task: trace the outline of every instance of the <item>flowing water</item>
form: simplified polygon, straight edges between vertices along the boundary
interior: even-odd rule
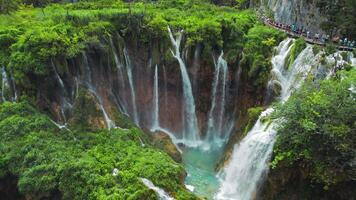
[[[110,39],[110,46],[113,53],[114,60],[117,71],[119,88],[120,89],[124,90],[126,87],[124,76],[124,67],[122,63],[120,60],[115,47],[111,38]],[[128,115],[126,98],[122,98],[119,94],[118,102],[119,100],[123,113],[126,115]]]
[[[222,136],[223,128],[223,120],[225,111],[226,93],[226,88],[228,69],[227,63],[223,57],[223,53],[222,51],[215,66],[214,78],[212,86],[212,102],[208,117],[208,127],[206,137],[207,141],[205,142],[210,143],[217,140]],[[222,94],[217,95],[218,91]],[[222,97],[219,100],[218,96]]]
[[[226,137],[231,132],[232,128],[226,128],[227,123],[223,121],[225,113],[227,83],[228,67],[226,62],[223,57],[223,53],[222,51],[216,62],[214,59],[215,67],[214,79],[212,84],[211,107],[208,116],[208,125],[204,142],[199,147],[183,149],[182,158],[188,174],[185,182],[188,188],[190,188],[196,194],[201,197],[211,199],[218,190],[219,183],[216,176],[215,167],[223,151],[223,145],[226,141]]]
[[[2,80],[1,89],[1,93],[2,101],[5,102],[7,101],[6,97],[9,90],[10,85],[9,82],[7,74],[5,70],[5,67],[2,67],[1,70],[1,76]]]
[[[266,123],[263,119],[267,118],[270,113],[273,112],[273,108],[269,108],[263,112],[253,127],[242,141],[234,146],[232,157],[230,161],[225,167],[219,176],[221,184],[218,192],[215,196],[215,199],[222,200],[249,200],[254,198],[258,191],[258,187],[261,182],[263,177],[268,171],[268,162],[272,153],[276,132],[274,128],[278,121],[279,120],[275,120],[270,123]],[[281,87],[279,100],[283,102],[287,100],[293,91],[299,87],[307,75],[311,68],[315,57],[313,54],[312,47],[308,45],[299,55],[289,70],[285,65],[287,56],[290,50],[290,38],[281,43],[277,49],[277,55],[273,57],[272,62],[273,68],[271,72],[273,81]]]
[[[155,191],[158,196],[160,200],[173,200],[175,199],[168,194],[162,189],[154,185],[150,180],[143,178],[141,178],[141,180],[144,184],[145,185],[149,188]]]
[[[126,70],[129,83],[131,94],[131,98],[133,113],[133,119],[135,123],[135,124],[139,126],[139,122],[137,109],[136,100],[136,94],[134,84],[133,76],[132,71],[132,67],[131,60],[130,60],[128,52],[126,46],[124,49],[124,54],[126,66]]]
[[[153,109],[155,110],[151,113],[153,113],[153,117],[152,121],[153,121],[151,129],[151,131],[157,130],[160,127],[159,122],[159,97],[158,75],[158,67],[156,64],[155,68],[154,81],[154,92],[153,96],[154,102]]]
[[[168,26],[168,30],[171,42],[175,51],[171,50],[173,56],[176,58],[179,63],[183,84],[183,94],[184,102],[183,100],[184,113],[183,120],[184,124],[183,137],[184,144],[188,146],[198,146],[200,142],[200,136],[199,132],[197,116],[196,115],[194,98],[191,84],[185,63],[181,57],[180,48],[182,37],[182,32],[179,32],[175,39],[173,35],[169,27]]]

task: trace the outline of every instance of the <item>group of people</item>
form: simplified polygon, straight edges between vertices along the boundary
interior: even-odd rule
[[[340,46],[352,48],[356,47],[355,46],[355,41],[352,41],[347,38],[342,39],[338,38],[333,38],[331,41],[330,35],[323,34],[317,33],[314,34],[302,27],[298,27],[298,26],[294,24],[290,25],[277,22],[269,18],[265,17],[264,18],[265,23],[270,24],[270,25],[286,31],[297,36],[301,36],[306,38],[307,39],[312,40],[312,42],[324,44],[330,41],[334,42],[338,42]]]

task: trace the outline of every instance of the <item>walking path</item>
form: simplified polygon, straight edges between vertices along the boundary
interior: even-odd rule
[[[327,43],[324,38],[319,37],[319,35],[318,33],[318,37],[313,37],[309,35],[304,31],[300,30],[292,31],[291,26],[275,22],[272,20],[268,18],[264,18],[263,21],[265,25],[273,27],[280,30],[284,32],[289,36],[295,38],[304,38],[304,39],[307,43],[314,44],[322,46],[325,46]],[[346,51],[352,51],[356,48],[354,47],[347,46],[341,45],[337,45],[337,47],[339,50]]]

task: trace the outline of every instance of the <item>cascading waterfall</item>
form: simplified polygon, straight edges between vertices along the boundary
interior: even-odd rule
[[[252,129],[240,143],[235,145],[231,160],[220,174],[221,182],[219,190],[214,199],[223,200],[248,200],[252,199],[256,196],[259,184],[262,180],[263,175],[267,173],[268,169],[268,161],[272,153],[273,147],[275,140],[276,132],[274,128],[278,121],[279,120],[274,120],[271,124],[263,122],[263,119],[273,112],[273,108],[269,108],[262,113]],[[272,72],[274,82],[279,84],[281,88],[279,99],[282,103],[287,100],[293,91],[299,87],[310,70],[312,66],[312,62],[316,60],[315,56],[313,54],[312,47],[309,45],[300,53],[289,71],[285,66],[285,62],[288,54],[291,49],[289,45],[291,39],[287,39],[280,44],[277,50],[277,55],[273,57],[272,62],[273,67]]]
[[[57,71],[56,67],[53,61],[54,60],[51,60],[51,64],[57,80],[60,86],[61,90],[60,104],[61,104],[60,108],[64,123],[65,123],[64,126],[66,126],[67,120],[66,113],[72,109],[72,105],[69,101],[67,97],[67,92],[64,83],[62,79],[59,75]]]
[[[10,73],[10,77],[9,78],[8,73],[5,68],[6,67],[2,67],[1,70],[1,77],[2,81],[1,82],[0,101],[4,102],[7,101],[16,101],[17,99],[17,93],[12,73]]]
[[[138,112],[137,113],[136,97],[135,88],[133,83],[132,66],[131,61],[129,57],[128,52],[125,46],[124,50],[124,54],[126,66],[126,70],[129,83],[131,93],[131,97],[133,113],[133,119],[136,125],[139,125]]]
[[[17,101],[18,97],[16,88],[15,83],[14,77],[12,71],[10,71],[10,78],[13,92],[14,98],[13,96],[13,101]]]
[[[99,106],[103,114],[105,122],[106,122],[106,127],[107,125],[108,130],[110,130],[114,128],[117,128],[115,124],[109,117],[109,116],[106,111],[103,105],[102,99],[101,98],[97,93],[94,88],[90,85],[88,90],[95,96],[99,104]]]
[[[145,185],[149,188],[155,191],[157,195],[158,195],[160,200],[173,200],[175,199],[168,194],[162,189],[156,186],[149,180],[145,178],[141,178],[141,180],[144,184]]]
[[[2,80],[2,84],[1,93],[2,101],[5,102],[7,101],[6,97],[6,93],[9,89],[9,83],[7,74],[5,70],[5,67],[2,67],[1,70]]]
[[[169,37],[170,35],[171,42],[175,51],[171,50],[172,55],[176,58],[179,63],[183,84],[184,108],[184,113],[183,122],[184,126],[183,135],[183,143],[189,146],[195,146],[199,145],[200,137],[197,118],[195,109],[195,105],[193,93],[191,84],[185,63],[184,62],[181,57],[180,48],[182,37],[182,32],[179,32],[175,39],[170,28],[168,26]]]
[[[86,85],[88,87],[88,91],[93,94],[96,98],[99,104],[99,106],[103,114],[106,125],[109,130],[116,127],[115,123],[110,119],[103,105],[102,99],[101,99],[100,95],[97,94],[96,89],[92,84],[91,74],[91,70],[89,64],[88,59],[85,53],[83,53],[83,57],[84,61]]]
[[[156,64],[155,68],[154,81],[154,92],[153,96],[154,102],[153,109],[154,107],[153,116],[151,131],[155,131],[155,130],[159,129],[160,125],[159,124],[159,93],[158,88],[159,90],[158,81],[158,67]]]
[[[223,57],[223,53],[222,51],[219,57],[217,63],[215,63],[215,69],[214,80],[212,86],[212,102],[208,117],[208,125],[206,137],[208,142],[206,143],[215,142],[221,139],[223,132],[223,119],[225,110],[226,92],[226,87],[228,68],[227,63]],[[217,94],[221,90],[221,99],[219,99]]]
[[[124,74],[123,68],[123,64],[120,61],[115,47],[114,46],[112,39],[110,37],[110,44],[113,54],[115,64],[118,71],[119,83],[120,89],[124,89],[126,88],[125,81],[123,74]],[[118,99],[123,106],[122,107],[124,114],[128,115],[127,107],[127,103],[124,97],[123,100],[119,97]],[[122,101],[124,102],[121,102]]]

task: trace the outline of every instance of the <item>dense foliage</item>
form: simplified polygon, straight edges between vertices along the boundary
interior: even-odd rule
[[[276,115],[282,118],[278,132],[278,137],[274,151],[275,156],[272,163],[274,167],[281,168],[294,166],[304,172],[305,178],[317,183],[323,184],[325,189],[340,182],[351,180],[355,180],[355,168],[354,161],[355,157],[356,141],[356,112],[355,101],[356,95],[355,90],[356,72],[353,68],[352,70],[340,73],[333,79],[321,81],[320,83],[312,82],[306,84],[297,92],[283,105],[278,108]]]
[[[173,1],[161,1],[157,3],[125,3],[118,1],[82,2],[74,4],[54,4],[43,9],[29,8],[24,7],[10,15],[0,15],[0,43],[3,48],[0,51],[0,64],[9,68],[13,68],[15,79],[19,81],[26,82],[25,74],[32,73],[38,75],[46,75],[50,69],[49,63],[52,58],[72,58],[79,55],[88,47],[101,43],[108,44],[108,39],[117,33],[123,37],[130,37],[142,43],[146,43],[163,38],[168,41],[167,27],[169,26],[175,31],[183,29],[186,43],[192,45],[203,42],[207,48],[223,48],[228,57],[236,57],[237,53],[242,50],[245,41],[243,37],[256,22],[256,18],[252,11],[239,12],[231,8],[220,8],[202,1]]]
[[[244,47],[243,53],[243,57],[241,61],[242,66],[248,67],[248,76],[255,80],[253,85],[257,86],[266,85],[270,73],[271,65],[271,59],[273,51],[272,50],[282,39],[286,37],[284,34],[271,28],[259,25],[254,27],[249,30],[246,36],[247,41]]]
[[[103,130],[98,132],[61,131],[44,115],[37,112],[33,107],[26,103],[1,103],[0,108],[0,177],[10,174],[19,177],[18,186],[20,192],[33,200],[52,195],[54,191],[59,191],[63,199],[157,199],[156,194],[145,186],[139,178],[144,177],[149,179],[156,185],[165,189],[178,199],[195,199],[180,185],[185,172],[182,166],[176,163],[166,154],[151,147],[145,135],[139,129],[122,130],[118,129],[110,131]],[[113,170],[118,168],[118,174],[113,176]],[[141,145],[141,140],[145,142],[145,146]]]

